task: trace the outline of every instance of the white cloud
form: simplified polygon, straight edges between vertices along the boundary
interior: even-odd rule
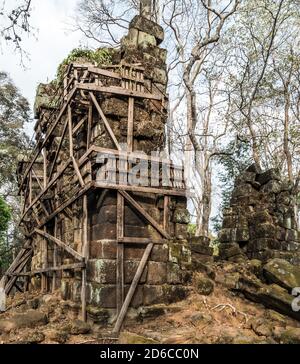
[[[20,64],[20,56],[11,48],[4,46],[0,55],[0,69],[9,73],[14,82],[28,100],[33,106],[35,96],[36,88],[39,83],[49,81],[55,77],[56,71],[59,64],[71,50],[79,46],[83,40],[81,34],[77,32],[71,32],[68,28],[75,10],[76,0],[33,0],[32,24],[36,30],[36,38],[29,36],[23,39],[22,44],[25,50],[29,51],[29,60],[25,60],[26,70]],[[32,125],[26,127],[27,133],[32,134],[33,122]]]

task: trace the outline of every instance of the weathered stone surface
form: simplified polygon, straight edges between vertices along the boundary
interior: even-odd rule
[[[280,342],[283,344],[300,344],[300,328],[289,328],[281,334],[280,338]]]
[[[289,316],[298,320],[300,320],[300,312],[295,312],[292,308],[292,303],[295,297],[291,295],[283,288],[275,284],[269,285],[264,284],[260,280],[253,276],[247,275],[249,276],[242,276],[239,280],[237,290],[242,292],[247,298],[255,302],[261,303],[268,308],[278,311],[278,312]]]
[[[213,254],[213,249],[214,248],[210,247],[210,239],[206,237],[194,237],[190,239],[189,240],[190,248],[192,252],[195,252],[200,254],[212,256]]]
[[[230,202],[230,207],[225,209],[224,214],[224,220],[219,235],[221,258],[231,260],[239,259],[246,256],[251,259],[255,258],[265,262],[269,259],[276,257],[286,259],[295,265],[300,260],[300,243],[298,247],[299,235],[295,225],[296,216],[293,207],[295,204],[295,195],[291,185],[280,179],[279,172],[273,169],[263,172],[259,170],[256,166],[251,166],[239,175],[235,181],[235,185]],[[242,251],[241,257],[237,253],[237,247],[233,248],[232,243],[237,243]]]
[[[238,244],[236,243],[231,243],[229,244],[224,244],[220,245],[219,250],[219,254],[222,259],[226,259],[236,256],[243,254]]]
[[[157,284],[162,284],[166,282],[167,280],[167,265],[166,263],[150,261],[148,264],[148,268],[147,283],[150,284],[156,285]]]
[[[139,335],[134,333],[126,332],[122,332],[119,337],[119,344],[158,344],[159,342],[153,339]]]
[[[72,324],[70,329],[70,333],[73,335],[87,334],[91,331],[91,327],[90,324],[83,321],[77,320],[75,320]]]
[[[158,46],[164,39],[164,33],[163,28],[156,23],[144,17],[140,16],[135,16],[131,22],[129,26],[130,28],[134,28],[154,36],[156,38],[157,44]]]
[[[116,259],[117,253],[117,245],[116,241],[112,240],[103,240],[101,241],[91,241],[90,244],[90,259]]]
[[[87,306],[87,312],[88,318],[97,324],[107,324],[110,316],[108,310],[100,307],[94,306],[89,306],[91,305]]]
[[[89,277],[90,281],[105,284],[115,284],[116,282],[116,260],[102,259],[98,259],[94,260],[90,259],[87,264],[87,273]]]
[[[26,327],[30,327],[28,328],[39,326],[46,325],[48,321],[47,317],[44,313],[36,311],[37,310],[30,310],[25,313],[13,315],[11,318],[2,320],[0,322],[0,332],[3,332],[8,333],[13,330],[22,328]]]
[[[286,261],[282,259],[273,259],[266,264],[263,268],[264,274],[267,279],[271,282],[278,284],[283,287],[291,291],[296,287],[300,287],[300,268],[293,265]]]
[[[46,340],[47,341],[54,342],[56,343],[63,344],[67,341],[69,336],[67,333],[60,330],[53,329],[49,329],[45,331],[44,332]]]
[[[139,261],[137,260],[126,260],[124,263],[124,280],[126,284],[130,284],[132,282],[139,265]],[[149,270],[147,266],[144,271],[140,280],[141,283],[145,283],[147,279],[148,270]]]
[[[195,290],[198,294],[207,296],[211,294],[213,292],[214,288],[214,282],[210,279],[206,277],[201,273],[195,273],[193,279],[193,283]]]

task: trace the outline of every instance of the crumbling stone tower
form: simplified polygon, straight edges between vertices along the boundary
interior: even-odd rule
[[[119,331],[128,309],[158,303],[171,302],[184,297],[186,293],[185,285],[190,276],[188,269],[191,259],[191,253],[186,241],[189,216],[186,207],[186,194],[182,166],[176,166],[165,157],[149,155],[153,151],[159,152],[164,150],[168,100],[166,93],[167,80],[166,71],[166,50],[159,47],[164,38],[163,29],[151,20],[139,15],[130,22],[128,35],[123,38],[119,50],[106,50],[109,54],[109,63],[98,66],[83,58],[66,66],[62,83],[56,88],[53,83],[39,86],[35,107],[36,119],[36,146],[30,158],[21,162],[18,170],[20,190],[25,203],[21,222],[26,238],[25,245],[8,271],[4,282],[8,294],[16,284],[23,284],[23,289],[40,289],[44,292],[61,288],[62,298],[81,304],[83,319],[87,317],[102,322],[117,314],[115,332]],[[136,183],[131,183],[133,176]]]
[[[252,165],[239,176],[236,180],[231,199],[229,208],[225,209],[222,229],[219,234],[220,246],[220,258],[227,259],[233,261],[239,261],[245,258],[254,259],[258,259],[264,262],[272,258],[282,258],[296,265],[300,265],[300,236],[297,227],[297,217],[295,213],[295,203],[296,195],[293,190],[293,185],[287,181],[281,178],[279,172],[273,169],[263,172],[254,165]]]

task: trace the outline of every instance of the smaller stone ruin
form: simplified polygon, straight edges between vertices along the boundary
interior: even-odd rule
[[[238,262],[246,258],[253,259],[258,259],[264,262],[273,258],[279,258],[284,259],[295,265],[300,265],[300,235],[297,229],[297,222],[295,208],[295,202],[296,196],[293,190],[292,184],[281,178],[279,172],[273,169],[263,172],[254,165],[252,165],[241,174],[236,180],[230,203],[230,207],[224,210],[224,217],[222,229],[219,234],[220,248],[220,258],[235,262]]]

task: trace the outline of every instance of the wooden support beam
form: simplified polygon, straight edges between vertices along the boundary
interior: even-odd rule
[[[173,196],[177,196],[188,197],[193,195],[183,190],[169,189],[164,189],[148,187],[139,186],[127,185],[122,185],[103,182],[96,182],[98,181],[94,182],[94,187],[96,188],[107,189],[123,191],[137,192],[144,193],[150,193],[165,196],[163,195]]]
[[[165,231],[168,231],[170,218],[170,197],[165,195],[164,197],[164,201],[163,222],[163,226]]]
[[[58,245],[54,244],[53,257],[53,267],[54,269],[57,268],[57,246]],[[56,286],[56,271],[53,272],[52,281],[52,292],[55,292]],[[57,238],[57,219],[55,216],[54,223],[54,237]]]
[[[80,184],[82,186],[80,187],[85,187],[85,183],[84,182],[80,171],[77,163],[73,155],[71,156],[72,160],[74,169],[77,176]]]
[[[129,98],[128,111],[128,121],[127,140],[127,150],[130,152],[134,151],[133,150],[133,140],[134,122],[134,98],[132,97]]]
[[[84,260],[84,257],[77,252],[69,246],[67,245],[59,239],[47,233],[46,232],[36,228],[34,231],[38,234],[55,243],[66,251],[76,259],[80,261]]]
[[[38,183],[39,186],[41,190],[43,190],[43,186],[42,183],[41,183],[39,178],[36,174],[33,168],[32,169],[31,171],[34,178],[35,178]]]
[[[155,240],[147,238],[142,238],[128,237],[118,238],[118,242],[124,244],[147,244],[151,243],[161,245],[167,243],[167,240],[165,239],[155,239]]]
[[[121,87],[112,86],[110,87],[99,86],[95,84],[81,84],[76,87],[80,89],[88,91],[93,91],[97,92],[115,94],[125,96],[138,98],[155,100],[162,101],[163,97],[155,94],[142,92],[127,90]]]
[[[72,159],[70,158],[63,167],[61,171],[57,173],[55,177],[49,182],[47,186],[33,201],[27,209],[26,209],[21,218],[21,222],[22,221],[28,212],[28,211],[32,209],[32,208],[41,198],[56,182],[61,176],[69,166],[69,165],[72,161]]]
[[[119,191],[119,193],[123,195],[123,196],[139,213],[156,229],[163,237],[167,239],[171,239],[171,236],[152,218],[142,206],[138,203],[125,191]]]
[[[61,137],[59,144],[56,150],[54,159],[52,163],[51,169],[49,175],[49,180],[51,180],[53,174],[57,159],[63,143],[66,133],[68,126],[68,121],[66,121],[64,125],[64,126]]]
[[[14,271],[14,273],[18,273],[22,272],[22,271],[25,267],[31,257],[32,253],[32,251],[31,251],[26,254],[26,259],[23,260],[22,264],[19,265]],[[14,285],[17,280],[18,277],[14,276],[7,282],[7,283],[5,286],[5,291],[6,295],[9,295]]]
[[[85,262],[87,262],[89,258],[89,249],[88,228],[88,202],[87,195],[84,195],[83,198],[83,243],[82,254],[84,258]],[[81,292],[82,312],[82,319],[83,321],[87,321],[86,301],[87,301],[87,273],[86,269],[83,269],[82,272]]]
[[[93,102],[100,116],[104,123],[106,129],[110,137],[115,145],[117,149],[117,150],[121,150],[121,148],[110,126],[108,121],[103,112],[96,98],[92,92],[89,93],[91,99]]]
[[[82,121],[79,121],[77,125],[73,128],[73,133],[72,131],[73,137],[77,132],[87,120],[87,116],[86,115],[80,120]]]
[[[38,275],[40,274],[52,272],[57,272],[67,270],[77,270],[82,269],[86,267],[86,264],[83,262],[79,263],[76,263],[70,264],[54,267],[50,267],[43,269],[38,269],[30,272],[16,273],[11,274],[12,276],[23,277]]]
[[[89,183],[82,189],[77,192],[79,193],[75,193],[73,197],[69,199],[57,208],[52,214],[45,218],[43,222],[40,224],[39,224],[38,228],[42,228],[43,226],[54,218],[65,209],[70,205],[80,198],[80,197],[86,193],[93,187],[93,183]],[[27,237],[31,238],[34,233],[34,231],[29,234],[28,235]]]
[[[153,248],[153,244],[151,242],[146,248],[135,275],[128,292],[118,317],[114,328],[113,331],[114,335],[119,333],[127,313],[129,307],[136,290],[146,266]]]
[[[50,137],[60,121],[61,117],[63,116],[65,112],[67,107],[72,99],[74,95],[77,90],[77,87],[74,87],[72,91],[70,93],[67,100],[63,106],[58,116],[46,135],[41,145],[36,150],[35,154],[27,168],[25,172],[21,184],[20,182],[19,192],[19,194],[21,190],[30,170],[31,170],[33,165],[40,154],[42,150],[48,141],[49,137]]]
[[[91,141],[92,136],[92,132],[93,116],[93,106],[91,102],[90,103],[88,112],[88,116],[87,133],[87,151],[88,151],[92,143],[92,139]]]
[[[117,274],[116,278],[117,286],[117,310],[118,314],[119,314],[124,301],[124,244],[118,244],[117,247],[117,271],[116,269]],[[117,240],[124,238],[124,197],[117,191]]]

